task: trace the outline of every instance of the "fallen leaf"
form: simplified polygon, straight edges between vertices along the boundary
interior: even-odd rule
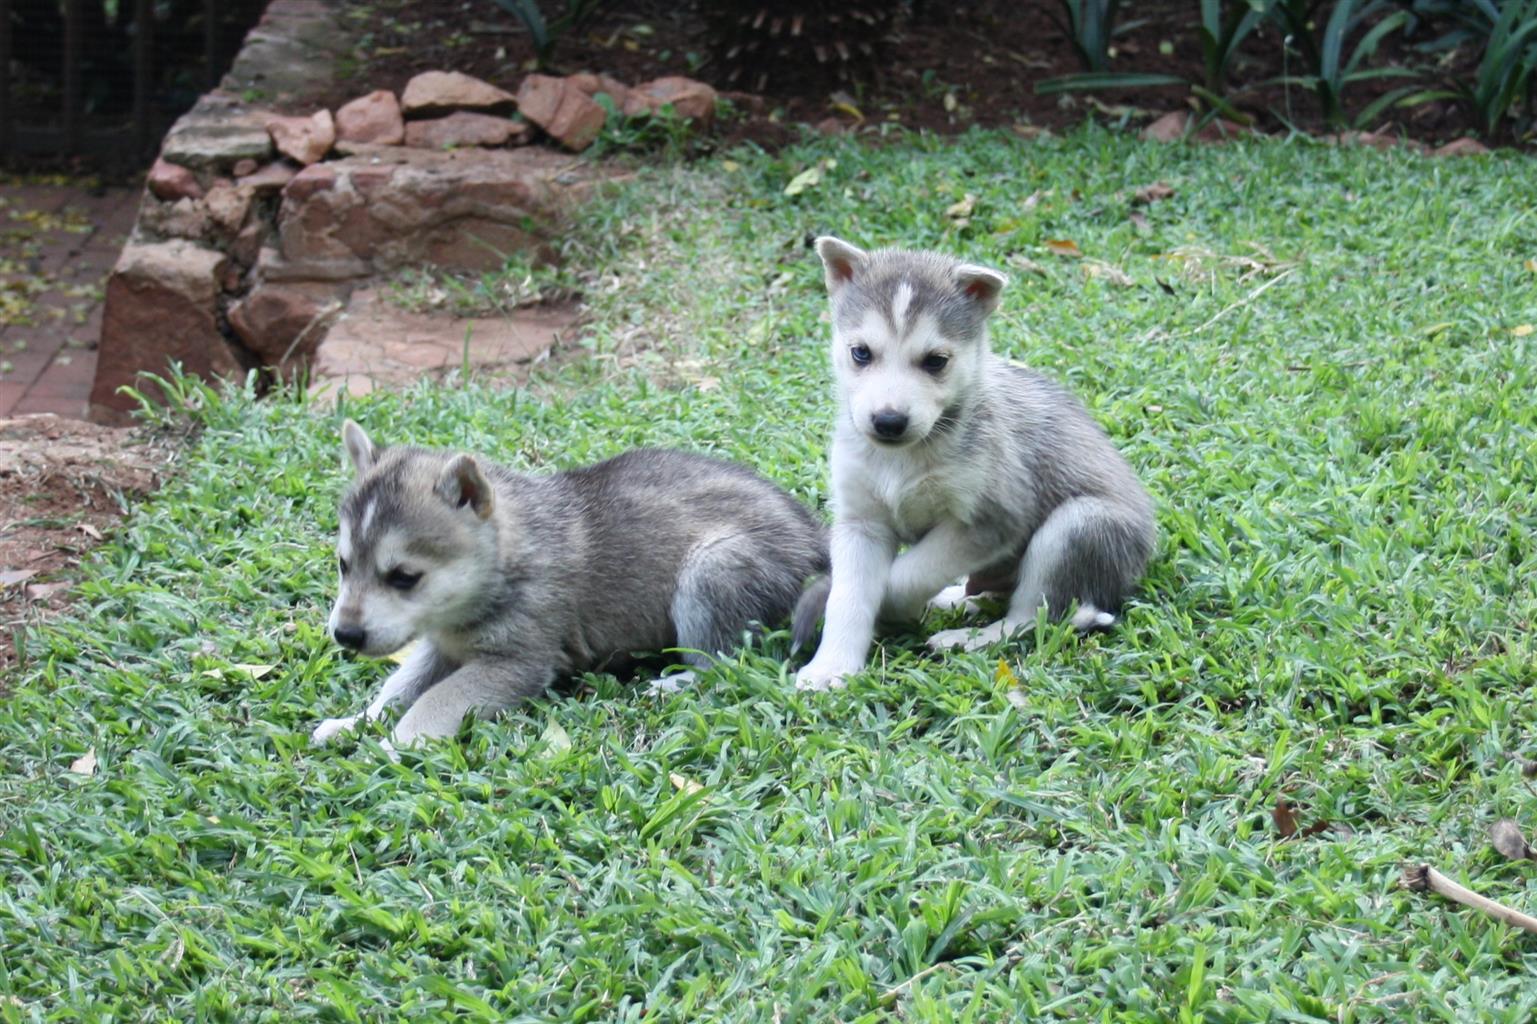
[[[1291,807],[1284,797],[1278,798],[1272,812],[1273,820],[1278,833],[1282,839],[1289,839],[1295,836],[1299,830],[1298,823]]]
[[[69,582],[55,582],[54,583],[32,584],[25,587],[24,594],[31,601],[47,601],[53,594],[66,590],[71,586]]]
[[[572,744],[568,734],[556,719],[551,719],[547,724],[541,735],[540,739],[544,757],[551,758],[563,755],[571,749]]]
[[[1537,273],[1537,259],[1527,259],[1524,263],[1525,269],[1533,273]]]
[[[701,784],[678,773],[669,773],[669,780],[676,789],[691,795],[701,791],[705,788]]]
[[[1135,284],[1134,280],[1121,269],[1103,261],[1095,260],[1086,260],[1082,265],[1082,269],[1087,277],[1102,279],[1112,284],[1122,287],[1130,287]]]
[[[1033,210],[1048,193],[1038,190],[1036,190],[1021,203],[1021,212],[1028,212]]]
[[[735,161],[727,159],[722,161],[721,168],[728,173],[734,173],[740,170],[740,164]]]
[[[1146,217],[1139,212],[1133,211],[1129,216],[1129,220],[1138,231],[1144,233],[1150,230],[1150,225]]]
[[[860,122],[865,121],[865,116],[860,108],[850,99],[844,100],[835,97],[831,104],[831,108]]]
[[[1529,778],[1537,777],[1537,761],[1526,759],[1516,754],[1509,754],[1508,757],[1518,765],[1521,773],[1524,777]]]
[[[1046,239],[1045,244],[1046,248],[1054,254],[1059,256],[1076,258],[1084,256],[1081,250],[1074,241],[1067,239]]]
[[[819,184],[821,180],[821,170],[819,166],[812,166],[793,177],[783,190],[783,194],[787,196],[795,196]]]
[[[1524,860],[1533,858],[1533,852],[1516,822],[1510,819],[1501,819],[1492,826],[1490,832],[1491,843],[1497,851],[1510,860]]]
[[[1046,269],[1036,262],[1022,255],[1015,254],[1007,258],[1008,265],[1024,272],[1044,277],[1048,276]]]
[[[94,776],[97,772],[98,762],[94,746],[83,755],[72,762],[68,768],[71,773],[87,777]]]
[[[1148,204],[1170,198],[1175,195],[1175,189],[1162,182],[1155,183],[1136,189],[1133,196],[1133,202],[1140,204]]]
[[[1516,337],[1524,337],[1530,335],[1537,329],[1531,323],[1524,323],[1511,329],[1511,334]]]
[[[12,586],[22,583],[36,575],[37,570],[0,570],[0,586]]]
[[[948,112],[953,112],[957,109],[958,101],[953,93],[947,92],[944,96],[942,101],[944,109]]]
[[[220,679],[225,679],[232,673],[244,674],[253,680],[258,680],[269,674],[276,666],[268,664],[233,663],[226,668],[217,668],[206,670],[202,673],[205,677]]]
[[[77,528],[81,533],[97,541],[103,541],[103,534],[95,527],[88,523],[79,523]]]
[[[974,210],[977,198],[974,194],[966,193],[961,200],[953,204],[945,210],[945,216],[953,220],[963,220],[970,217]]]

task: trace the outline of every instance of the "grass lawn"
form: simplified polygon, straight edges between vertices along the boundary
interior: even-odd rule
[[[202,400],[203,431],[174,482],[136,512],[90,568],[74,616],[29,638],[29,665],[0,704],[0,1020],[525,1021],[1530,1020],[1537,1011],[1537,938],[1397,883],[1402,863],[1428,861],[1493,897],[1532,910],[1534,865],[1503,861],[1486,839],[1499,816],[1537,825],[1537,797],[1506,753],[1532,751],[1537,555],[1537,241],[1532,162],[1517,156],[1444,161],[1282,142],[1167,148],[1089,131],[1031,143],[997,133],[869,148],[844,140],[653,171],[592,207],[569,240],[570,258],[593,269],[590,351],[517,393],[430,387],[347,405],[377,438],[469,447],[531,469],[576,465],[640,444],[681,445],[746,460],[815,504],[826,499],[824,440],[832,417],[821,274],[808,239],[831,230],[861,245],[932,245],[1011,272],[994,345],[1074,386],[1140,471],[1158,503],[1161,540],[1144,592],[1115,631],[1083,639],[1055,626],[988,654],[930,657],[917,635],[889,637],[846,692],[794,692],[782,632],[670,699],[600,676],[392,763],[380,755],[381,725],[352,748],[310,750],[309,727],[358,706],[387,666],[345,658],[327,638],[341,414],[286,401]],[[1282,795],[1333,830],[1283,842],[1270,812]],[[1133,191],[1161,180],[1174,195],[1137,205]],[[784,187],[810,166],[821,179],[793,196]],[[69,770],[94,748],[94,776]]]

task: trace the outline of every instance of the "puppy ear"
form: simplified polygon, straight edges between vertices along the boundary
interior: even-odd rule
[[[376,459],[375,447],[363,429],[354,421],[348,419],[343,423],[342,432],[344,454],[351,463],[356,474],[361,475],[367,472],[373,465]]]
[[[443,468],[435,485],[435,492],[454,508],[470,507],[480,519],[488,519],[492,513],[494,496],[490,485],[482,473],[475,459],[468,455],[455,455]]]
[[[866,253],[856,247],[833,236],[821,236],[815,240],[816,250],[824,265],[826,284],[830,293],[836,293],[845,285],[851,282],[865,261]]]
[[[973,264],[960,264],[953,272],[953,278],[959,290],[967,297],[977,302],[985,314],[989,314],[997,307],[1001,291],[1008,284],[1008,278],[999,272]]]

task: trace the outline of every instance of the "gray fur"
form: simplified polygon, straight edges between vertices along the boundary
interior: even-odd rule
[[[888,250],[866,253],[834,238],[818,240],[831,296],[834,329],[833,358],[840,407],[832,447],[833,492],[832,577],[826,592],[828,624],[816,656],[797,678],[806,689],[837,685],[866,660],[876,619],[911,620],[953,580],[970,576],[972,590],[1013,591],[1006,619],[976,636],[952,630],[930,639],[935,647],[994,641],[1033,619],[1040,606],[1058,618],[1080,608],[1073,621],[1087,629],[1102,626],[1135,588],[1153,551],[1155,532],[1151,501],[1131,469],[1084,407],[1066,390],[1037,372],[1003,361],[988,350],[987,321],[1007,280],[996,272],[935,253]],[[911,425],[901,437],[881,436],[877,420],[898,414]],[[798,626],[815,621],[817,596],[809,591],[796,615]],[[938,371],[925,368],[924,359],[939,353],[949,361]]]
[[[378,717],[392,703],[406,706],[392,738],[400,745],[423,735],[451,735],[469,710],[491,713],[541,692],[556,676],[622,666],[638,653],[685,647],[684,659],[697,667],[733,648],[754,624],[777,625],[787,619],[808,578],[827,569],[825,529],[804,507],[772,483],[742,466],[684,452],[640,449],[589,467],[548,475],[527,475],[465,455],[408,447],[378,449],[350,422],[344,433],[348,455],[363,468],[341,501],[339,553],[347,562],[330,629],[363,630],[362,653],[384,656],[416,638],[416,652],[388,681],[376,702],[358,716],[321,723],[314,736],[321,743],[364,718]],[[392,568],[422,576],[405,594],[386,582]]]

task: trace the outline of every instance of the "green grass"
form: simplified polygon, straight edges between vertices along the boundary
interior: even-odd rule
[[[994,344],[1072,384],[1140,470],[1158,501],[1162,541],[1144,592],[1115,631],[1081,640],[1056,627],[990,655],[928,656],[917,635],[886,638],[871,669],[840,694],[795,693],[778,633],[674,699],[653,699],[605,676],[390,763],[369,734],[355,749],[309,749],[313,722],[357,707],[386,666],[343,658],[324,635],[340,464],[337,412],[234,395],[203,403],[204,430],[168,488],[141,507],[90,567],[74,616],[36,633],[0,718],[0,1020],[1000,1021],[1005,1020],[1529,1020],[1537,1010],[1537,939],[1397,883],[1401,863],[1424,861],[1529,911],[1532,865],[1504,862],[1486,842],[1492,820],[1513,815],[1531,831],[1537,798],[1504,756],[1532,745],[1537,498],[1537,280],[1531,161],[1514,156],[1449,162],[1280,142],[1160,148],[1089,130],[1066,139],[1025,142],[998,133],[864,148],[848,140],[651,172],[591,208],[569,238],[570,258],[590,269],[589,358],[565,362],[520,394],[441,386],[347,404],[376,437],[470,447],[532,469],[575,465],[638,444],[677,444],[747,460],[813,503],[826,499],[824,440],[831,415],[821,277],[807,240],[831,230],[857,243],[935,246],[1012,271]],[[1281,842],[1269,814],[1281,795],[1344,831]],[[1131,277],[1125,287],[1046,247],[1063,238]],[[785,197],[792,176],[828,157],[819,185]],[[1131,191],[1161,179],[1175,197],[1136,208]],[[93,747],[101,768],[85,779],[68,766]],[[969,220],[945,211],[975,195]]]

